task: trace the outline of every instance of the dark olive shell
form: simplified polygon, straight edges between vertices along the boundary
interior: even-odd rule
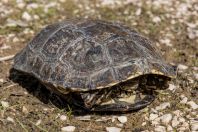
[[[41,30],[23,50],[15,56],[13,67],[16,69],[32,75],[39,79],[43,83],[66,89],[73,91],[85,91],[93,89],[108,87],[144,74],[160,74],[166,76],[171,77],[176,75],[175,68],[164,61],[161,55],[154,45],[147,39],[134,30],[128,27],[118,23],[114,23],[97,20],[83,20],[78,19],[76,20],[69,20],[50,25]]]

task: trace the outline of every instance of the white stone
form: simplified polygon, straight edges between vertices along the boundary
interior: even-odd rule
[[[16,37],[14,37],[12,41],[14,42],[14,43],[19,41],[20,40]]]
[[[172,120],[172,115],[170,114],[166,114],[160,117],[160,118],[162,122],[162,123],[167,124]]]
[[[82,116],[74,117],[78,120],[85,121],[91,120],[91,116],[89,115],[85,115],[87,116]]]
[[[187,97],[183,97],[181,101],[179,102],[182,104],[186,104],[188,100],[188,98]]]
[[[63,132],[74,132],[75,131],[75,127],[73,126],[65,126],[67,127],[62,127],[61,130]]]
[[[186,121],[185,120],[183,117],[180,117],[179,116],[178,121],[182,123]]]
[[[24,105],[22,108],[22,112],[26,114],[28,114],[28,110]]]
[[[173,111],[174,114],[179,117],[180,116],[183,114],[180,110],[175,110],[177,111]]]
[[[31,21],[32,19],[31,15],[27,12],[24,12],[22,15],[22,19],[26,20],[27,21]]]
[[[186,103],[189,105],[190,105],[192,109],[196,110],[198,107],[198,106],[194,101],[190,101]]]
[[[39,7],[40,6],[36,3],[32,3],[27,5],[27,9],[35,9]]]
[[[171,40],[169,38],[165,38],[160,40],[161,43],[166,45],[167,46],[172,47]]]
[[[145,126],[146,124],[146,122],[144,122],[143,121],[142,126]]]
[[[128,122],[127,121],[127,117],[125,116],[119,116],[118,118],[119,122],[124,123]]]
[[[67,120],[67,116],[63,115],[61,115],[60,118],[61,121],[66,121]]]
[[[3,44],[0,48],[2,50],[11,49],[11,46],[7,45],[8,44]]]
[[[5,101],[1,101],[1,105],[5,108],[9,107],[9,103]]]
[[[0,83],[3,83],[5,81],[2,79],[0,79]]]
[[[121,128],[113,127],[106,127],[106,131],[109,132],[120,132],[121,130]]]
[[[40,118],[39,121],[38,119],[36,123],[35,123],[37,126],[41,124],[42,120]]]
[[[195,79],[198,80],[198,74],[194,74]]]
[[[163,110],[167,108],[168,107],[170,107],[170,103],[168,102],[164,102],[166,103],[163,103],[159,106],[158,106],[154,109],[159,110]]]
[[[115,125],[119,126],[117,127],[123,127],[124,124],[120,123]]]
[[[139,16],[140,15],[142,11],[141,8],[138,8],[135,13],[136,16]]]
[[[194,131],[198,131],[198,122],[196,123],[191,124],[191,130]]]
[[[153,17],[152,21],[155,23],[157,23],[161,22],[161,18],[157,16]]]
[[[184,132],[187,128],[183,126],[179,127],[177,130],[180,132]]]
[[[26,4],[24,3],[18,3],[17,6],[21,9],[23,9],[24,8]]]
[[[113,122],[117,119],[117,116],[113,116],[111,119],[112,123]]]
[[[151,108],[151,112],[157,114],[159,112],[153,108]]]
[[[158,114],[155,114],[151,113],[149,117],[149,121],[150,119],[151,121],[156,119],[158,116]]]
[[[180,122],[178,120],[176,116],[174,116],[174,117],[171,124],[172,124],[173,128],[174,127],[178,126]]]
[[[187,128],[185,129],[189,129],[189,123],[187,122],[183,122],[181,125],[181,126]]]
[[[169,88],[168,89],[172,91],[175,91],[176,90],[176,86],[172,84],[169,84]]]
[[[167,129],[163,126],[156,126],[154,130],[156,131],[154,132],[165,132],[166,130]]]
[[[160,124],[160,118],[157,118],[150,123],[154,126],[155,126]]]
[[[66,0],[58,0],[62,3],[66,2]]]
[[[181,64],[179,64],[178,67],[178,69],[182,71],[188,69],[188,66]]]
[[[37,15],[33,15],[34,20],[39,20],[41,18]]]
[[[170,125],[167,126],[167,131],[172,132],[173,130],[172,126]]]
[[[7,117],[6,120],[10,122],[14,123],[14,119],[10,117]]]

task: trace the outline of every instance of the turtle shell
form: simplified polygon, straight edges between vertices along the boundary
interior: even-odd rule
[[[24,49],[15,56],[13,68],[17,70],[33,75],[43,83],[49,86],[55,86],[53,87],[73,91],[85,91],[113,86],[121,82],[146,74],[160,74],[169,77],[174,77],[176,74],[176,68],[166,63],[159,52],[151,41],[144,37],[134,30],[128,27],[118,23],[107,22],[99,20],[76,19],[74,20],[68,20],[47,26],[38,33],[29,43]]]

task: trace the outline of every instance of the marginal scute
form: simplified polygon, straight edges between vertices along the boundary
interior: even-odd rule
[[[117,81],[114,79],[114,77],[111,70],[109,68],[109,70],[102,72],[99,74],[94,75],[96,76],[91,77],[91,81],[94,82],[95,86],[98,87],[105,87],[106,85],[106,87],[110,84],[115,82],[113,81]]]
[[[32,71],[33,71],[35,75],[36,73],[36,76],[40,76],[40,71],[43,64],[43,62],[41,58],[37,56],[31,61],[33,62],[30,62],[30,66],[32,67]]]
[[[41,75],[43,79],[47,80],[51,80],[50,79],[52,72],[52,68],[50,64],[46,63],[45,63],[42,68],[40,72]]]
[[[75,92],[75,89],[78,90],[82,88],[82,91],[88,88],[86,88],[87,77],[72,77],[70,78],[64,82],[64,86],[67,88],[72,88]]]
[[[136,73],[138,69],[139,68],[135,65],[133,65],[132,63],[129,65],[124,65],[120,67],[117,69],[119,74],[119,78],[124,79],[126,79],[130,76]]]

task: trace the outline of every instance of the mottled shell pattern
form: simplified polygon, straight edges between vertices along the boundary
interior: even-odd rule
[[[170,77],[174,77],[176,75],[175,68],[164,61],[161,55],[154,45],[147,39],[134,30],[126,26],[124,26],[118,23],[107,22],[99,20],[83,20],[77,19],[75,20],[68,20],[47,26],[38,33],[21,52],[16,55],[14,61],[14,68],[34,76],[39,79],[43,83],[70,90],[71,91],[85,91],[113,86],[121,82],[126,81],[135,77],[146,74],[159,74]]]

